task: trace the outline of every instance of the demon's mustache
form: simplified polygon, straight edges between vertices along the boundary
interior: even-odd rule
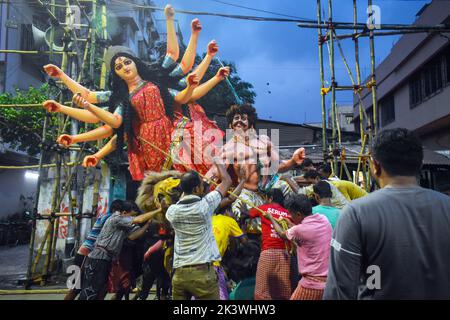
[[[238,121],[234,123],[234,126],[236,126],[240,124],[243,128],[244,127],[247,125],[241,121]]]

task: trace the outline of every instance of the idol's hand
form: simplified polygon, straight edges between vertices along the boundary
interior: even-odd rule
[[[43,67],[45,72],[51,77],[55,78],[59,78],[63,75],[63,71],[58,67],[56,65],[50,64],[48,64]]]
[[[90,156],[86,156],[83,161],[82,166],[87,168],[90,167],[94,167],[98,165],[99,159],[94,155],[88,155]]]
[[[220,68],[216,74],[216,75],[221,81],[228,77],[230,73],[230,67],[224,67]]]
[[[81,96],[82,95],[78,93],[74,95],[72,99],[72,102],[79,107],[86,109],[89,105],[88,101]]]
[[[173,7],[169,4],[165,6],[164,12],[167,20],[172,20],[174,17],[175,12]]]
[[[214,57],[217,53],[219,49],[217,42],[215,40],[211,40],[213,41],[209,42],[207,49],[207,55]]]
[[[192,73],[187,76],[187,83],[189,88],[194,88],[198,86],[200,81],[199,81],[198,77],[196,73]]]
[[[62,134],[64,135],[59,136],[57,140],[57,143],[65,147],[68,147],[74,143],[74,140],[71,135],[66,134]]]
[[[57,102],[53,100],[48,100],[43,103],[43,107],[49,112],[60,112],[61,110],[61,105]]]
[[[195,19],[193,19],[191,23],[191,29],[193,34],[197,34],[202,30],[202,26],[199,19],[197,18]]]

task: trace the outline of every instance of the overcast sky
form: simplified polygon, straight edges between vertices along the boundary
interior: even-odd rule
[[[318,61],[317,29],[300,29],[295,23],[279,22],[265,22],[241,20],[210,16],[199,16],[203,27],[199,40],[198,53],[203,53],[209,40],[216,39],[220,47],[218,58],[235,62],[238,72],[242,79],[253,84],[257,95],[255,104],[260,118],[296,123],[313,122],[321,122],[319,59]],[[236,7],[228,4],[244,6],[302,18],[317,19],[316,10],[316,0],[225,0],[221,1],[209,0],[173,0],[169,2],[177,9],[208,12],[269,17],[283,17],[267,13]],[[414,23],[417,13],[429,1],[417,0],[373,0],[374,5],[380,6],[382,23]],[[335,21],[353,22],[352,0],[334,0],[333,16]],[[377,65],[388,55],[398,36],[378,37],[375,43]],[[363,78],[370,74],[369,41],[365,38],[360,41],[360,61]],[[339,53],[336,47],[336,70],[337,80],[340,85],[352,85]],[[190,22],[195,16],[180,13],[176,15],[187,44],[190,31]],[[354,48],[352,40],[342,40],[346,58],[354,71]],[[358,0],[358,21],[365,24],[367,17],[367,0]],[[352,93],[337,92],[337,104],[351,104]],[[328,17],[328,1],[322,0],[323,12]],[[328,71],[328,54],[324,46],[325,70]],[[157,7],[163,7],[168,1],[154,0]],[[156,16],[163,19],[163,12],[157,11]],[[329,72],[325,78],[329,81]]]

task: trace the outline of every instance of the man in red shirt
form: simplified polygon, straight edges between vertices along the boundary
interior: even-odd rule
[[[291,261],[289,251],[289,243],[284,241],[277,233],[272,224],[261,212],[254,208],[249,211],[249,216],[252,218],[260,217],[262,226],[262,241],[261,252],[257,267],[255,291],[254,296],[255,300],[286,300],[290,298],[292,292],[291,277]],[[268,191],[268,203],[257,207],[271,215],[276,219],[286,218],[293,221],[288,211],[283,207],[284,197],[281,190],[275,188]]]

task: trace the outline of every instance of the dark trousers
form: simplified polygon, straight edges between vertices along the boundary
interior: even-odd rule
[[[85,265],[84,272],[84,277],[82,283],[82,287],[80,295],[78,300],[99,300],[104,297],[108,280],[108,276],[110,272],[111,268],[111,261],[99,259],[92,259],[88,257]]]
[[[162,259],[163,257],[161,254],[161,257],[154,257],[157,259],[152,259],[153,257],[150,258],[150,261],[143,263],[143,281],[141,290],[139,294],[139,300],[146,300],[153,285],[156,279],[157,287],[156,295],[158,300],[161,300],[161,293],[164,298],[168,298],[171,285],[171,280],[164,267]],[[160,261],[156,258],[161,258]]]

